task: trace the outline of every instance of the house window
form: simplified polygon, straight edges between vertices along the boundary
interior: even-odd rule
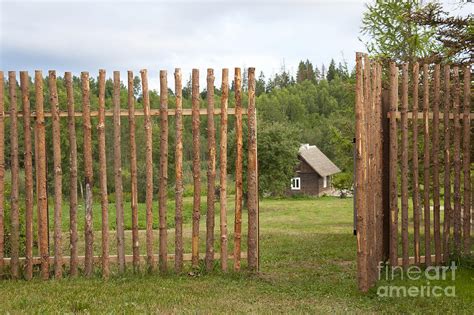
[[[295,177],[291,179],[291,190],[300,190],[301,188],[301,181],[300,177]]]
[[[323,188],[327,188],[328,178],[328,176],[324,176],[323,179]]]

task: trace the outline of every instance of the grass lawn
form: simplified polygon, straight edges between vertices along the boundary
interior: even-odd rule
[[[103,281],[99,274],[91,279],[73,279],[53,280],[44,282],[36,279],[30,282],[22,281],[0,281],[0,313],[32,312],[36,313],[69,312],[134,312],[138,313],[163,312],[279,312],[370,312],[471,313],[474,308],[474,269],[470,268],[458,269],[455,281],[432,282],[431,285],[456,286],[456,297],[387,298],[377,296],[377,288],[364,295],[358,292],[356,282],[356,239],[352,234],[352,199],[327,198],[316,199],[262,200],[261,205],[261,272],[257,275],[251,275],[244,272],[223,274],[219,272],[190,276],[186,274],[179,275],[137,274],[114,275],[109,281]],[[380,281],[379,286],[391,285],[426,285],[426,280],[404,281],[398,279],[392,282]],[[186,222],[186,230],[190,229],[190,222]],[[234,222],[229,219],[229,228]],[[174,217],[168,215],[169,221]]]

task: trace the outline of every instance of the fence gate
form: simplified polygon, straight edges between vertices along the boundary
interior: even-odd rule
[[[470,65],[452,65],[405,63],[401,65],[401,80],[399,80],[400,69],[393,61],[385,71],[388,79],[385,91],[382,87],[383,70],[381,65],[360,52],[356,54],[356,153],[355,186],[356,190],[358,283],[361,290],[366,291],[377,282],[379,262],[388,260],[390,266],[401,266],[405,269],[412,264],[429,266],[445,264],[450,257],[470,254],[472,250],[471,221],[473,185],[471,155],[471,120],[474,116],[470,109],[471,91]]]
[[[249,270],[259,270],[258,186],[255,93],[255,68],[248,68],[248,92],[242,92],[241,68],[235,68],[234,85],[235,107],[229,109],[229,69],[222,69],[222,85],[220,91],[220,107],[214,105],[214,70],[207,69],[207,108],[200,108],[199,69],[192,70],[191,108],[183,108],[182,70],[175,69],[173,107],[168,109],[168,79],[166,71],[160,71],[159,107],[154,108],[149,92],[147,70],[140,71],[141,81],[128,71],[128,93],[121,90],[120,71],[113,72],[113,81],[106,81],[106,70],[100,70],[96,81],[83,71],[79,79],[66,72],[63,78],[56,78],[56,72],[50,70],[46,79],[40,70],[35,72],[33,88],[27,72],[20,72],[19,87],[15,71],[8,72],[8,82],[0,75],[0,278],[31,278],[37,273],[44,279],[48,279],[52,270],[55,278],[63,278],[65,270],[72,276],[93,274],[95,265],[99,265],[103,277],[109,277],[112,263],[120,274],[130,262],[135,270],[144,265],[151,271],[158,265],[161,272],[169,270],[168,261],[174,261],[174,271],[182,272],[184,261],[189,261],[195,269],[203,258],[205,268],[211,272],[217,258],[223,271],[228,270],[228,260],[233,260],[233,270],[241,270],[241,261],[246,259]],[[228,208],[227,177],[228,116],[234,116],[236,146],[234,230],[227,228],[227,217],[233,207]],[[190,233],[185,233],[186,204],[184,194],[183,134],[192,128],[192,206]],[[201,162],[207,162],[207,203],[205,233],[200,234],[201,208]],[[169,155],[173,155],[175,178],[174,203],[168,204]],[[247,169],[244,171],[243,116],[248,117]],[[248,219],[243,218],[243,172],[246,172]],[[112,204],[107,181],[107,169],[112,169],[114,193]],[[154,172],[158,172],[158,207],[155,207]],[[207,117],[207,134],[201,135],[200,117]],[[205,161],[201,161],[202,138],[207,139]],[[153,156],[153,144],[159,136],[159,157]],[[159,120],[159,134],[153,134],[153,120]],[[215,240],[215,221],[219,218],[219,241]],[[174,152],[169,152],[170,130],[174,138]],[[144,170],[144,184],[138,186],[140,170]],[[62,167],[62,155],[69,161],[69,169]],[[248,107],[243,107],[241,97],[247,93]],[[82,110],[76,111],[76,98],[81,98]],[[138,202],[139,194],[144,192],[144,206]],[[128,117],[128,132],[120,123]],[[221,129],[216,137],[215,116]],[[142,93],[138,99],[136,89],[141,84]],[[187,130],[183,129],[187,121],[193,126]],[[109,214],[115,215],[115,225],[109,219]],[[131,224],[127,232],[124,224],[130,220]],[[168,233],[168,228],[174,224],[174,233]],[[54,187],[48,184],[48,177],[54,181]],[[167,213],[174,215],[174,220],[167,219]],[[215,214],[215,204],[219,205],[219,214]],[[144,145],[137,147],[138,136]],[[112,164],[107,166],[107,151]],[[63,200],[63,192],[67,192],[68,200]],[[114,129],[107,134],[107,125]],[[78,198],[79,189],[83,198]],[[115,207],[115,213],[108,210]]]

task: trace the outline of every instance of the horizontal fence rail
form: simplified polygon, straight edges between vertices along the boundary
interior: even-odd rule
[[[27,72],[21,71],[19,83],[16,72],[10,70],[6,79],[0,70],[0,278],[29,279],[37,275],[44,279],[79,275],[92,276],[98,269],[105,279],[113,272],[122,273],[130,263],[134,269],[169,271],[168,261],[174,261],[174,272],[182,272],[189,260],[191,268],[199,268],[201,260],[207,271],[212,271],[218,263],[223,271],[227,271],[230,260],[234,270],[241,270],[241,260],[246,260],[245,267],[253,272],[259,269],[259,249],[257,139],[255,99],[255,68],[249,68],[244,92],[240,68],[235,68],[233,91],[229,90],[229,70],[222,68],[222,85],[215,95],[213,68],[207,70],[206,96],[202,97],[199,88],[199,70],[194,68],[188,102],[184,102],[181,70],[177,68],[174,74],[174,92],[169,93],[167,71],[160,71],[160,94],[152,100],[146,70],[140,70],[140,79],[128,70],[126,87],[122,85],[119,71],[113,72],[113,79],[106,81],[106,70],[100,70],[97,81],[91,80],[87,71],[76,78],[68,71],[63,78],[56,78],[56,71],[49,71],[45,79],[41,71],[36,71],[31,83]],[[188,172],[183,151],[188,150],[183,143],[184,136],[192,131],[192,209],[190,226],[185,225],[186,206],[184,174]],[[228,194],[228,149],[231,144],[236,146],[235,165],[235,195]],[[227,218],[231,213],[228,204],[232,197],[235,208],[234,229],[227,229]],[[201,204],[201,177],[207,182],[207,197],[205,209]],[[242,218],[244,190],[248,212],[246,220]],[[207,163],[207,176],[201,176],[202,156]],[[244,123],[249,145],[243,152]],[[234,127],[235,138],[226,137],[230,126]],[[205,133],[201,134],[201,117],[206,120]],[[207,142],[206,154],[201,153],[201,141]],[[206,217],[204,231],[202,226],[201,213]],[[79,98],[81,111],[75,110]],[[159,149],[154,149],[155,141],[159,141]],[[220,99],[220,105],[215,107],[215,99]],[[219,232],[214,226],[219,218]],[[248,106],[242,104],[243,93]],[[233,240],[233,247],[229,249],[229,239]],[[142,90],[138,98],[137,86]],[[170,188],[170,174],[174,181]],[[170,204],[169,194],[175,199]],[[174,108],[168,108],[172,99]],[[143,194],[143,204],[138,201]],[[232,92],[235,99],[229,101]]]
[[[406,270],[410,265],[438,266],[464,255],[472,255],[472,222],[473,166],[471,157],[472,147],[472,132],[471,87],[470,66],[406,63],[399,67],[392,61],[387,69],[382,69],[380,64],[370,60],[366,54],[356,53],[356,165],[355,176],[358,247],[358,280],[360,289],[365,292],[376,283],[379,271],[377,265],[381,262],[387,261],[391,267],[400,266]],[[380,89],[382,70],[386,73],[388,80],[385,91]]]

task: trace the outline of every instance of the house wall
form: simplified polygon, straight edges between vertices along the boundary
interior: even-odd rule
[[[328,187],[324,188],[324,182],[323,178],[312,169],[304,160],[300,159],[300,162],[296,169],[294,177],[300,177],[301,181],[301,190],[293,190],[289,189],[289,194],[294,195],[303,194],[305,195],[320,196],[331,191],[331,177],[330,175],[327,182],[327,186]]]

